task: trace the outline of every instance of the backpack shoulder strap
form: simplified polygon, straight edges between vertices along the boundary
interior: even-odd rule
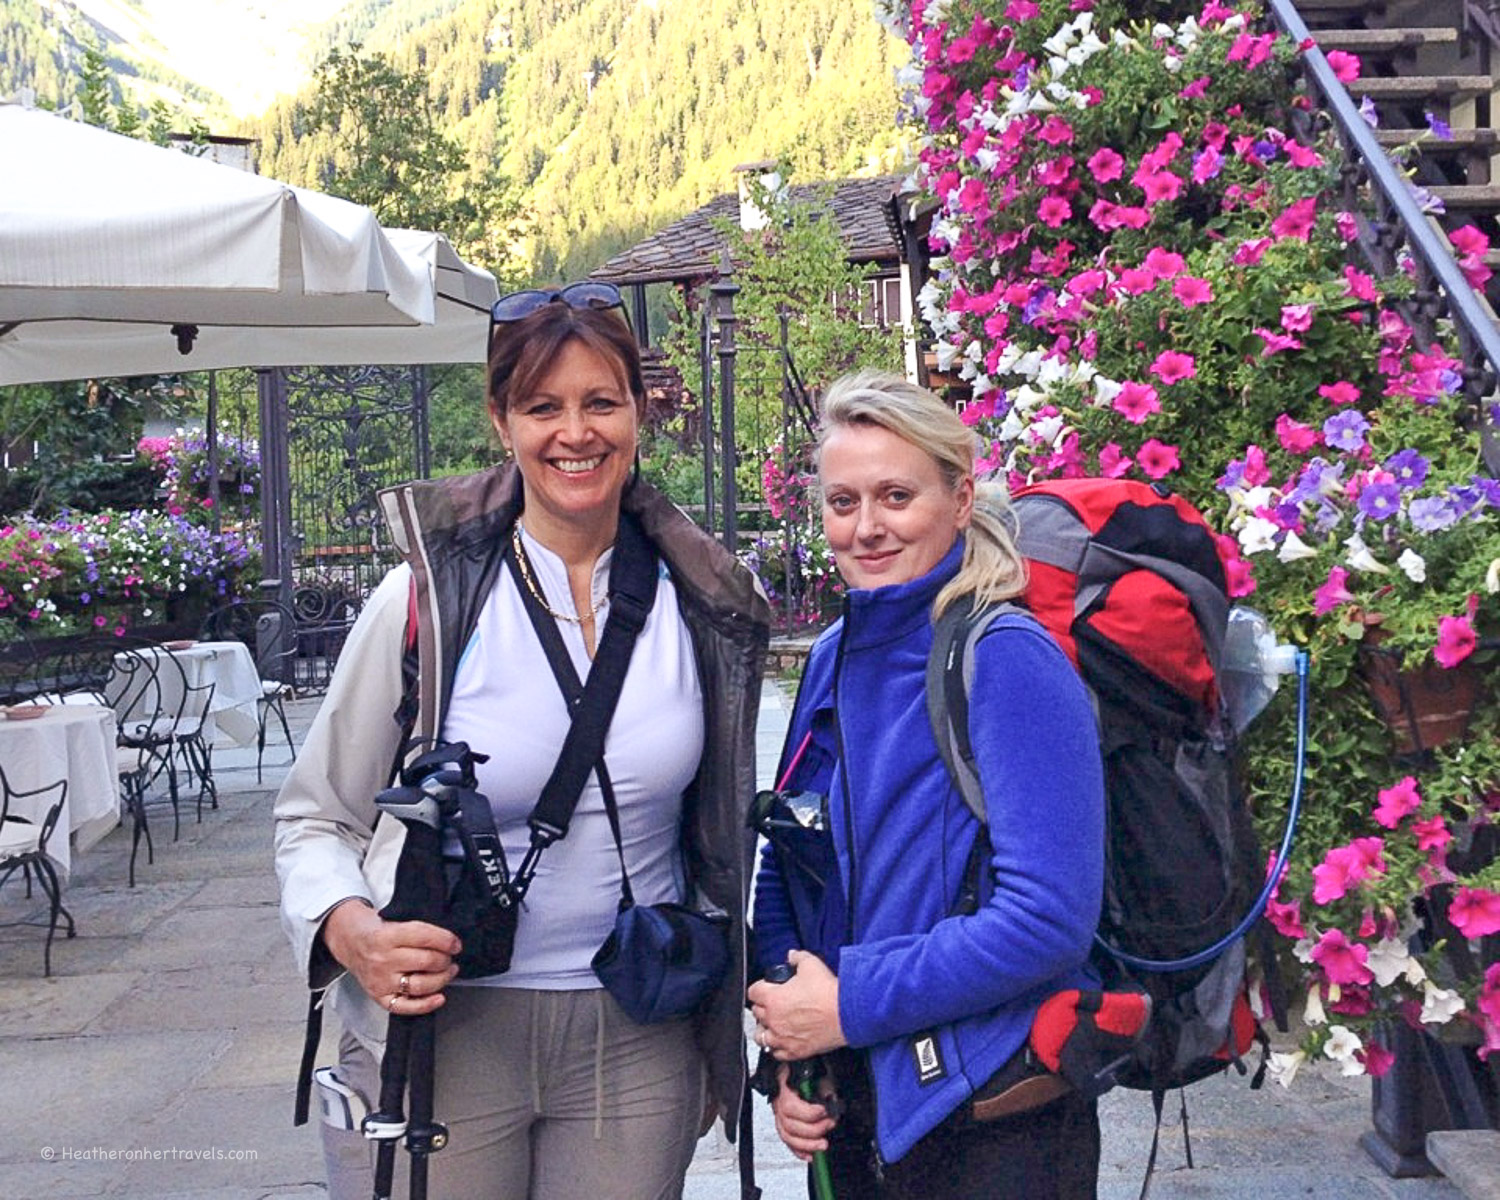
[[[1010,612],[1021,613],[1028,611],[1018,604],[1007,602],[974,612],[965,604],[950,605],[934,624],[933,641],[926,667],[926,704],[936,746],[952,781],[967,805],[983,825],[987,820],[985,802],[968,730],[969,695],[973,682],[975,645],[996,618]]]

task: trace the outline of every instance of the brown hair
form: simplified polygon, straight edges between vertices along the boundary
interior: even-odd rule
[[[639,353],[633,334],[616,309],[575,308],[561,301],[545,304],[519,321],[495,327],[488,359],[490,411],[502,418],[515,398],[527,396],[552,365],[566,343],[576,340],[614,364],[640,411],[644,407],[645,391]]]

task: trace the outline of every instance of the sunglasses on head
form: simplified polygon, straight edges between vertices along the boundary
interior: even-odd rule
[[[551,303],[562,303],[572,308],[585,309],[609,309],[623,307],[623,302],[619,289],[608,282],[580,281],[556,290],[531,289],[514,292],[498,298],[491,310],[491,326],[517,322]]]

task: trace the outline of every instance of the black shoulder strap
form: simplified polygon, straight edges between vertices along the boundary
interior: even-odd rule
[[[988,823],[985,802],[969,736],[969,692],[973,675],[974,646],[993,620],[1008,612],[1026,612],[1022,606],[1007,602],[974,612],[966,601],[950,605],[934,623],[933,640],[926,667],[926,703],[934,740],[952,782],[982,825]]]
[[[655,552],[634,517],[622,512],[610,572],[610,609],[587,682],[582,687],[554,622],[519,576],[519,565],[507,554],[529,616],[572,710],[572,721],[556,764],[529,819],[534,844],[546,845],[567,835],[571,817],[588,776],[602,755],[604,743],[637,637],[644,626],[655,598],[658,574]]]

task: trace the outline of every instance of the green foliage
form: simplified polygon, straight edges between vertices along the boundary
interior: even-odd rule
[[[750,180],[750,200],[767,217],[763,228],[747,232],[731,221],[717,227],[732,255],[736,326],[735,431],[738,495],[764,498],[772,521],[783,523],[775,535],[756,542],[748,560],[773,598],[793,597],[791,623],[817,618],[834,573],[816,513],[808,500],[810,434],[786,400],[788,383],[782,360],[783,345],[809,400],[841,374],[859,367],[901,368],[903,330],[861,325],[860,298],[871,268],[851,264],[825,190],[810,201],[798,201],[784,185],[792,170],[784,160],[770,180]],[[707,289],[680,306],[676,323],[663,342],[669,360],[689,383],[699,377],[698,312],[707,301]],[[690,459],[701,472],[701,458]]]
[[[502,458],[502,449],[489,417],[485,389],[485,370],[477,364],[434,369],[429,396],[428,426],[432,475],[436,477],[472,472],[492,464]]]

